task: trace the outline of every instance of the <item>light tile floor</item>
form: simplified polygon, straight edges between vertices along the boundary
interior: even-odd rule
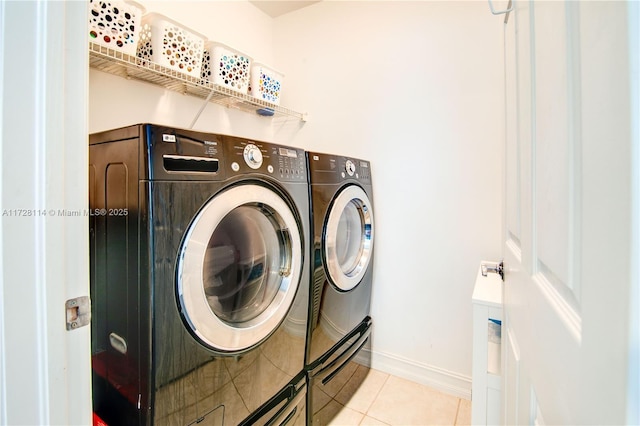
[[[368,426],[385,425],[469,425],[471,421],[471,402],[404,379],[358,365],[348,382],[332,397],[324,393],[320,395],[324,406],[314,417],[314,425],[351,426],[364,425]],[[362,384],[353,392],[354,383]],[[316,388],[316,395],[323,391]],[[349,399],[346,395],[352,395]]]

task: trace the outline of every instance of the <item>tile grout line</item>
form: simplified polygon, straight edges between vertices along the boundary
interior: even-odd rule
[[[457,422],[460,411],[461,403],[461,398],[458,398],[458,402],[453,424],[454,426],[457,425]]]
[[[372,401],[365,411],[363,420],[364,422],[364,418],[369,417],[381,422],[385,424],[387,424],[387,423],[377,418],[370,415],[369,412],[371,408],[375,403],[378,399],[382,391],[382,390],[387,383],[391,375],[387,373],[382,373],[387,375],[387,376]],[[378,371],[380,370],[376,370],[374,371]]]
[[[321,392],[329,398],[328,401],[317,410],[318,413],[325,408],[332,402],[330,401],[335,401],[335,399],[328,394],[322,389],[317,385],[313,385],[318,388],[316,390]]]
[[[336,403],[342,407],[341,409],[348,408],[343,404],[336,399],[338,395],[342,390],[355,375],[356,372],[359,367],[356,367],[352,373],[349,377],[343,384],[343,385],[339,387],[334,396],[332,396],[317,385],[313,385],[319,388],[317,389],[322,392],[329,397],[329,399],[326,404],[323,405],[318,411],[318,413],[328,406],[332,401]]]

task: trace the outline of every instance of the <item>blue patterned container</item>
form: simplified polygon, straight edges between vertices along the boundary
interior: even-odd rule
[[[283,74],[261,63],[254,63],[251,69],[251,83],[249,89],[249,94],[255,98],[278,105],[280,101],[282,88]]]

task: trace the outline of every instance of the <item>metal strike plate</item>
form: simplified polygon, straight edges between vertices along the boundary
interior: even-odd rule
[[[91,320],[91,303],[88,296],[82,296],[76,298],[67,300],[65,304],[66,314],[66,330],[73,330],[90,324]]]
[[[486,276],[490,273],[496,273],[500,275],[503,282],[504,280],[504,264],[502,261],[498,263],[496,262],[481,262],[481,270],[482,276]]]

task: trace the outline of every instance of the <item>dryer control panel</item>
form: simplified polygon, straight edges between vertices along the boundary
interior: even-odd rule
[[[338,183],[347,180],[355,180],[364,184],[371,184],[370,162],[365,160],[310,152],[308,153],[309,169],[311,177],[311,181],[315,183]]]

